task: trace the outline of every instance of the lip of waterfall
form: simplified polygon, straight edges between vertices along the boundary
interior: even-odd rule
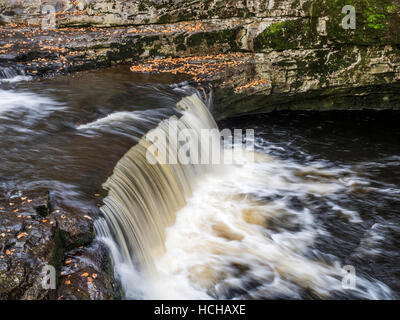
[[[108,245],[117,277],[121,280],[127,298],[173,299],[254,298],[282,297],[301,298],[303,291],[310,291],[311,295],[326,298],[342,293],[342,271],[335,257],[311,258],[309,250],[318,235],[327,232],[315,220],[309,209],[304,208],[296,209],[289,199],[334,195],[348,187],[348,179],[356,181],[351,172],[341,172],[318,163],[311,166],[282,161],[263,153],[256,154],[253,162],[247,162],[240,166],[198,166],[177,164],[165,165],[151,165],[147,162],[146,155],[150,134],[164,133],[169,144],[167,129],[169,120],[164,120],[129,150],[116,166],[113,174],[103,186],[109,192],[101,209],[104,217],[95,222],[96,235]],[[176,106],[183,111],[178,123],[178,130],[189,128],[196,130],[217,128],[215,121],[203,100],[196,94],[181,100]],[[358,288],[352,291],[355,297],[374,299],[391,297],[391,290],[381,282],[370,279],[358,278]],[[336,212],[350,217],[349,222],[359,224],[362,219],[356,213],[337,207]],[[323,255],[317,252],[316,257]]]

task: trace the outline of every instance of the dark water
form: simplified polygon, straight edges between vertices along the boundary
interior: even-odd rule
[[[170,114],[173,107],[185,94],[175,90],[169,85],[183,80],[176,77],[134,75],[126,68],[122,67],[39,81],[24,81],[13,83],[3,83],[0,93],[0,147],[2,151],[0,166],[0,192],[6,196],[12,196],[17,190],[23,192],[39,188],[52,190],[55,197],[90,210],[94,201],[87,201],[96,193],[102,193],[101,185],[110,174],[116,163],[128,149],[134,145],[137,138]],[[80,129],[80,125],[91,123],[112,113],[133,111],[153,114],[153,123],[143,123],[139,120],[127,119],[134,123],[134,130],[125,124],[124,120],[115,122],[112,127],[106,124],[93,129],[89,127]]]
[[[327,255],[331,254],[339,258],[343,265],[352,265],[356,267],[358,275],[378,279],[389,286],[399,297],[400,289],[400,120],[400,113],[395,111],[377,111],[368,110],[357,112],[332,111],[328,112],[275,112],[270,114],[242,117],[220,122],[221,126],[233,128],[248,127],[255,128],[260,150],[267,148],[269,153],[283,160],[291,160],[301,164],[324,163],[325,168],[352,170],[366,187],[326,197],[292,198],[294,208],[310,208],[319,225],[329,232],[317,239],[315,249]],[[349,223],[347,216],[338,217],[335,205],[357,213],[360,219],[359,223]]]
[[[99,202],[96,192],[104,195],[101,185],[111,173],[116,163],[149,128],[156,126],[159,121],[174,113],[173,107],[191,89],[179,90],[174,84],[185,80],[179,77],[165,75],[147,76],[133,75],[125,66],[52,79],[1,83],[0,88],[0,197],[8,198],[38,189],[51,189],[57,201],[62,201],[80,209],[91,211]],[[362,278],[379,280],[392,290],[392,298],[399,298],[400,290],[400,146],[399,112],[377,112],[325,112],[321,113],[287,112],[242,117],[221,121],[220,128],[253,128],[256,134],[257,150],[283,160],[304,165],[322,162],[325,167],[351,172],[356,175],[360,186],[333,196],[317,197],[310,195],[301,198],[278,193],[273,197],[287,197],[294,210],[306,208],[311,211],[316,221],[326,232],[318,238],[307,254],[329,260],[333,255],[344,265],[354,265]],[[283,221],[276,221],[270,228],[289,228]],[[303,297],[314,298],[306,293]]]

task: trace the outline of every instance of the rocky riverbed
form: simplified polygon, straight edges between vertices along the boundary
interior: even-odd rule
[[[89,215],[64,206],[51,198],[51,193],[43,191],[37,191],[30,194],[19,195],[15,194],[9,197],[2,197],[0,204],[0,299],[112,299],[117,293],[117,289],[111,264],[105,246],[98,241],[94,241],[93,220]],[[56,273],[56,289],[43,287],[46,269],[49,265],[54,266]]]

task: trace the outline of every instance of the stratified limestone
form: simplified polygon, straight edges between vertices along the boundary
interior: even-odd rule
[[[60,272],[61,276],[59,283],[59,287],[57,291],[58,300],[102,300],[121,299],[123,294],[117,283],[114,279],[114,271],[112,267],[112,263],[109,257],[107,249],[102,242],[96,240],[88,246],[84,247],[79,247],[65,253],[64,258],[63,265]]]
[[[191,57],[212,56],[240,53],[246,55],[246,63],[241,63],[239,58],[230,68],[227,63],[221,72],[200,78],[213,83],[216,90],[215,101],[217,117],[222,117],[250,112],[266,112],[271,110],[292,108],[324,110],[328,109],[399,108],[400,104],[398,94],[400,75],[400,4],[395,0],[282,0],[213,0],[201,1],[179,0],[174,1],[162,0],[125,1],[119,0],[77,1],[47,0],[43,4],[52,4],[57,12],[57,30],[42,31],[38,28],[12,29],[6,26],[0,29],[0,65],[21,63],[33,75],[68,72],[125,62],[134,62],[134,71],[142,71],[151,64],[148,60]],[[3,22],[22,22],[33,25],[42,23],[43,19],[38,1],[0,0],[0,12]],[[343,29],[342,21],[346,14],[341,11],[346,4],[354,6],[356,14],[356,29]],[[172,72],[182,71],[182,67],[168,66]],[[196,73],[188,69],[183,71],[188,74]],[[62,29],[62,27],[76,27],[79,29]],[[146,71],[157,71],[151,68]]]

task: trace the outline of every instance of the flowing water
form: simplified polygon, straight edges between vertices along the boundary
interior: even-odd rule
[[[211,114],[212,103],[203,91],[198,92],[174,76],[137,76],[122,67],[38,81],[27,78],[21,73],[3,72],[0,90],[0,140],[2,155],[0,166],[0,196],[8,198],[41,188],[52,190],[56,199],[81,210],[97,212],[96,205],[101,207],[102,214],[96,221],[97,235],[109,246],[116,274],[128,299],[273,299],[398,298],[400,291],[399,241],[400,175],[400,134],[398,126],[399,115],[395,112],[329,112],[325,113],[283,112],[229,119],[216,123]],[[255,129],[255,149],[235,154],[235,162],[223,165],[171,163],[151,165],[146,157],[152,135],[160,134],[166,138],[159,145],[175,145],[170,129],[173,120],[175,133],[192,128],[191,139],[198,140],[202,129],[230,128]],[[199,154],[226,153],[234,147],[227,141],[220,145],[198,144]],[[354,266],[356,273],[356,286],[350,290],[343,287],[343,266]]]

